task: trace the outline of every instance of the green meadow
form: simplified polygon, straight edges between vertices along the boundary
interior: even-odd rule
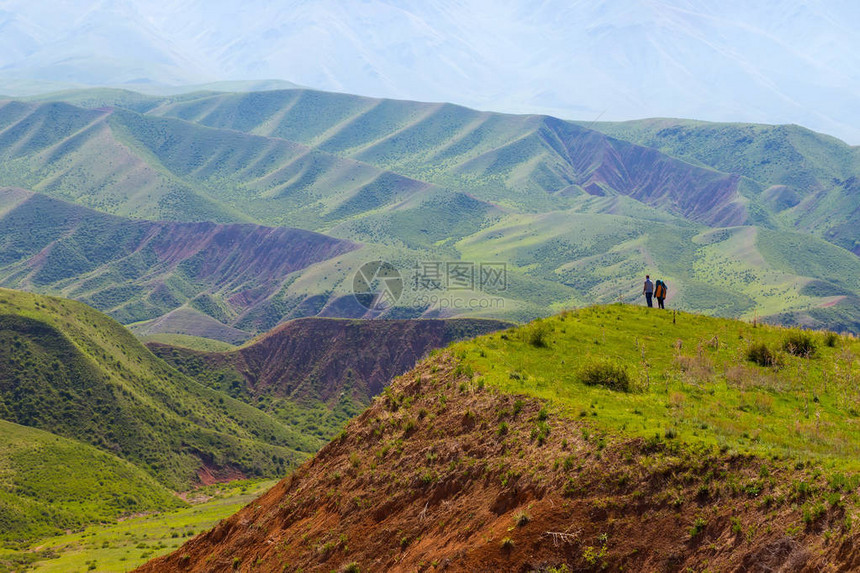
[[[616,304],[580,309],[530,323],[525,326],[453,345],[453,351],[462,358],[462,367],[476,374],[473,381],[507,392],[546,398],[564,415],[587,421],[595,430],[621,436],[633,435],[659,441],[672,440],[761,456],[788,457],[836,471],[860,472],[860,340],[827,332],[813,332],[636,306]]]
[[[275,480],[260,481],[241,481],[202,487],[186,495],[192,503],[191,507],[153,514],[135,516],[112,523],[90,526],[80,531],[47,538],[25,551],[0,550],[0,572],[29,571],[48,573],[85,573],[89,572],[118,573],[130,571],[150,559],[174,550],[194,535],[208,530],[222,519],[234,513],[274,485]]]

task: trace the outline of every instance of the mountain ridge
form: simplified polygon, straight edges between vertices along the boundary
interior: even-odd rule
[[[385,0],[358,8],[295,1],[275,7],[258,1],[246,7],[255,18],[237,18],[234,4],[215,7],[199,2],[163,6],[158,11],[140,0],[90,11],[89,7],[70,5],[47,10],[20,0],[11,0],[0,20],[6,32],[2,44],[5,91],[38,89],[38,80],[147,89],[217,80],[280,78],[320,89],[408,99],[452,101],[478,108],[519,113],[542,113],[583,120],[602,116],[619,120],[647,116],[677,115],[716,120],[760,120],[776,123],[799,123],[859,142],[857,115],[851,104],[858,89],[857,41],[847,22],[857,21],[855,6],[804,0],[760,2],[753,7],[738,1],[715,5],[677,0],[623,7],[607,1],[573,3],[551,0],[538,6],[520,0],[501,7],[479,2],[453,4],[440,0],[407,6]]]
[[[366,320],[311,317],[291,320],[233,350],[221,352],[204,352],[153,342],[145,343],[154,354],[178,370],[207,386],[220,390],[263,409],[308,434],[328,441],[352,417],[368,405],[390,380],[413,367],[424,355],[458,340],[510,327],[512,323],[487,319],[450,319]],[[316,412],[315,418],[309,424],[306,416],[299,413],[301,409]]]

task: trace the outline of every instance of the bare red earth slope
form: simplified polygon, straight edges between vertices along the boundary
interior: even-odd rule
[[[288,322],[238,350],[220,353],[196,351],[157,343],[146,344],[154,353],[181,371],[211,384],[213,374],[219,376],[226,371],[240,374],[248,394],[252,396],[270,395],[297,400],[318,400],[329,403],[337,400],[343,392],[349,392],[354,400],[364,405],[396,376],[408,371],[430,350],[446,346],[454,341],[472,337],[509,327],[511,323],[495,320],[471,319],[376,320],[305,318]]]

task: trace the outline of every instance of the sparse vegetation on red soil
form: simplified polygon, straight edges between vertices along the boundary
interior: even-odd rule
[[[850,570],[860,567],[858,536],[852,524],[854,494],[858,485],[843,475],[844,483],[835,483],[808,464],[784,458],[763,458],[665,438],[642,439],[610,434],[589,421],[560,416],[545,401],[497,392],[449,351],[429,359],[399,379],[313,459],[254,503],[173,553],[139,568],[140,573],[180,571],[337,571],[353,565],[363,571],[703,571],[797,571]]]

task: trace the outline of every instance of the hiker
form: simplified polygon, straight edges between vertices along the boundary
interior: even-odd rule
[[[667,292],[667,287],[665,283],[660,279],[658,279],[655,286],[654,295],[657,300],[658,304],[658,308],[664,309],[664,300],[666,296]]]
[[[650,279],[650,275],[646,275],[643,289],[643,293],[646,297],[646,301],[648,308],[652,307],[652,299],[654,287],[652,282]]]

